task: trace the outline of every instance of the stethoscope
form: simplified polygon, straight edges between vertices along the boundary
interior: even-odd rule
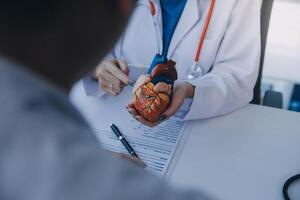
[[[204,25],[203,30],[201,34],[196,53],[195,53],[193,65],[187,70],[186,75],[187,79],[192,80],[193,80],[203,75],[202,69],[200,65],[198,64],[200,59],[200,57],[203,47],[205,38],[206,38],[207,33],[212,16],[215,5],[215,0],[211,0],[209,9]],[[156,9],[154,4],[152,0],[149,0],[149,6],[152,17],[156,15]]]
[[[198,44],[198,48],[194,57],[194,62],[192,66],[188,69],[187,74],[187,78],[191,80],[192,80],[200,76],[202,76],[202,70],[200,66],[198,64],[202,50],[204,42],[209,26],[212,16],[215,5],[215,0],[211,0],[210,6],[207,17],[206,18],[203,30],[201,34],[200,39]],[[285,183],[283,189],[283,195],[285,200],[290,200],[290,198],[288,192],[289,186],[293,183],[300,179],[300,174],[298,174],[288,179]],[[155,6],[152,0],[149,0],[149,5],[152,16],[155,16],[156,12]]]

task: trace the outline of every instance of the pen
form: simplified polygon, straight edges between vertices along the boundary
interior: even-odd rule
[[[124,137],[122,133],[121,133],[119,129],[115,124],[111,124],[110,126],[112,130],[119,140],[124,146],[127,150],[131,156],[133,156],[139,159],[138,155],[136,153],[132,147],[129,143]]]
[[[135,82],[134,81],[130,81],[127,85],[129,87],[133,88],[135,84]]]

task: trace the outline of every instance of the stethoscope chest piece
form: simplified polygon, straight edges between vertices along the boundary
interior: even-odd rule
[[[198,64],[200,63],[194,62],[188,69],[186,72],[186,76],[188,80],[193,80],[199,77],[203,76],[203,71],[200,65]]]

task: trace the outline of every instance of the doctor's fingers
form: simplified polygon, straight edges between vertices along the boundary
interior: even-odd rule
[[[109,69],[112,68],[117,68],[117,69],[119,68],[118,63],[119,61],[121,64],[121,61],[113,60],[104,60],[96,69],[96,75],[97,77],[102,79],[105,78],[107,80],[109,80],[107,76],[114,74],[109,71],[113,71]]]
[[[132,115],[132,117],[136,119],[137,116],[139,115],[135,109],[134,106],[128,106],[127,108],[128,112]]]
[[[129,73],[129,69],[125,61],[118,59],[117,58],[116,62],[123,73],[125,73],[128,77]]]
[[[126,85],[123,83],[117,78],[113,75],[111,74],[107,71],[104,71],[100,74],[99,75],[98,79],[100,84],[101,80],[102,82],[106,82],[105,81],[110,83],[113,84],[114,84],[114,86],[122,88]]]
[[[128,111],[132,116],[134,118],[140,122],[141,123],[147,126],[152,128],[160,124],[163,121],[152,122],[148,121],[142,116],[138,113],[134,107],[133,103],[130,103],[127,107]]]
[[[110,71],[110,75],[111,74],[119,80],[123,82],[123,83],[127,85],[132,82],[128,76],[129,75],[125,73],[119,68],[115,65],[111,63],[108,63],[106,64],[110,66],[106,68],[109,73]]]
[[[101,80],[105,80],[109,82],[117,84],[123,86],[125,86],[125,84],[115,76],[108,71],[104,71],[100,73],[98,77],[100,81]]]
[[[162,116],[163,116],[164,120],[165,119],[169,118],[175,115],[178,110],[179,110],[183,103],[185,98],[185,95],[179,90],[176,91],[175,90],[173,96],[172,101],[168,109],[164,112]]]
[[[123,90],[123,86],[119,80],[116,80],[116,79],[111,82],[103,79],[99,82],[101,88],[104,89],[109,89],[114,92],[118,94]]]
[[[129,113],[133,116],[132,117],[139,121],[141,123],[147,126],[152,128],[160,124],[163,121],[154,122],[150,122],[148,121],[136,111],[132,104],[129,104],[127,108]]]
[[[154,127],[158,124],[157,123],[149,122],[136,111],[133,106],[129,106],[128,109],[128,111],[133,117],[134,118],[137,120],[141,123],[149,127]]]
[[[109,88],[105,87],[103,87],[102,90],[106,92],[108,94],[112,96],[118,96],[118,93],[117,93],[113,91]]]

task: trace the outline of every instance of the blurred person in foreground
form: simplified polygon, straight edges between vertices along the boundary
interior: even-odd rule
[[[115,200],[154,199],[183,200],[196,199],[209,199],[200,193],[180,192],[170,188],[137,166],[125,159],[121,159],[101,149],[94,135],[84,120],[67,100],[66,93],[73,82],[85,72],[80,70],[95,66],[99,57],[103,56],[106,50],[110,48],[126,23],[127,19],[123,14],[129,12],[129,7],[134,5],[134,1],[126,0],[74,0],[70,1],[66,0],[2,0],[0,4],[0,101],[1,107],[0,126],[0,199],[44,200],[51,199],[75,200],[84,199],[92,200],[107,199]],[[124,4],[129,4],[126,10],[121,11],[117,8],[124,8]]]

